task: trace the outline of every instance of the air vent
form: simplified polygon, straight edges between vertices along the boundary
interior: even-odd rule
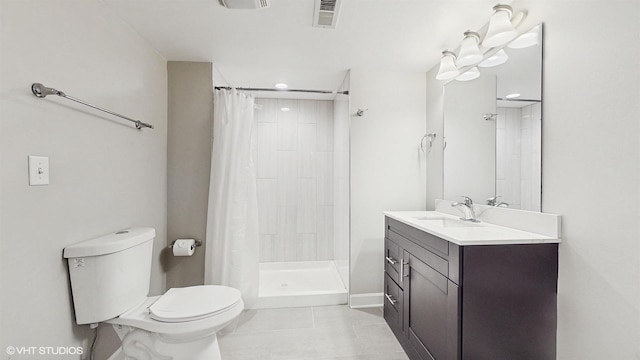
[[[322,0],[318,3],[320,3],[320,11],[324,11],[335,12],[336,2],[335,0]]]
[[[313,23],[313,27],[330,28],[335,28],[337,23],[340,8],[342,0],[315,0],[314,16]]]
[[[261,9],[265,8],[270,7],[269,0],[218,0],[221,5],[230,9]]]

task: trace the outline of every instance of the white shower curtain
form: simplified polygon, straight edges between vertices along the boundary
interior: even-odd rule
[[[251,137],[254,119],[254,98],[233,90],[216,90],[214,98],[214,113],[213,142],[206,235],[205,276],[205,283],[230,286],[240,290],[246,307],[250,307],[258,297],[259,238],[258,225],[258,208],[256,190],[256,179],[254,166],[251,156]]]

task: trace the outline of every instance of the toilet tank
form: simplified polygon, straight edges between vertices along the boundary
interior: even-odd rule
[[[155,234],[155,229],[146,227],[136,227],[70,245],[64,249],[64,257],[67,258],[74,306],[77,324],[98,323],[118,316],[142,302],[148,295],[149,289],[153,241]]]

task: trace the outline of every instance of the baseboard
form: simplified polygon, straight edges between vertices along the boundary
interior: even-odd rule
[[[363,294],[356,294],[350,295],[349,300],[349,306],[352,308],[358,308],[383,307],[383,293],[367,293]]]

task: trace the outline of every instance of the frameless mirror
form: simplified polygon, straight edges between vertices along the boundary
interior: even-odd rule
[[[541,212],[541,191],[542,43],[542,24],[539,24],[507,45],[479,64],[480,77],[469,81],[451,81],[444,86],[444,199],[459,200],[462,194],[472,198],[475,203],[486,204],[489,197],[500,196],[494,205]]]

